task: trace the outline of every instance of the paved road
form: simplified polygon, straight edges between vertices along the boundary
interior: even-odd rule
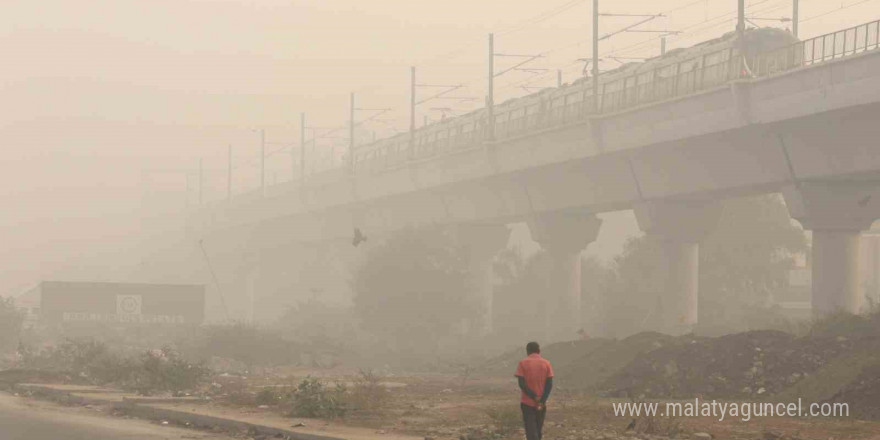
[[[78,408],[66,408],[43,402],[11,396],[0,392],[0,440],[153,440],[166,439],[170,440],[189,439],[232,440],[228,437],[198,431],[181,429],[155,424],[146,421],[116,418],[104,415],[93,410]]]

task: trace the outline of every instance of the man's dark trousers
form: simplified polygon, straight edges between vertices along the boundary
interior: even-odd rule
[[[521,403],[521,407],[527,440],[542,440],[542,429],[546,412],[546,408],[539,411],[534,407]]]

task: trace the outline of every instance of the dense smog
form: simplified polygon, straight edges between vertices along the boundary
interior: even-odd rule
[[[385,0],[10,0],[0,6],[0,339],[0,440],[294,439],[299,440],[630,440],[703,439],[778,440],[880,439],[880,25],[880,0],[448,0],[444,2]]]

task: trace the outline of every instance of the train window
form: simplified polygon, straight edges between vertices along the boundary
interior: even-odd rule
[[[551,103],[551,107],[555,110],[556,110],[564,105],[564,97],[560,96],[558,96],[553,99]]]
[[[721,51],[707,54],[704,59],[705,66],[710,66],[718,64],[724,61],[724,55],[728,53],[727,51]]]

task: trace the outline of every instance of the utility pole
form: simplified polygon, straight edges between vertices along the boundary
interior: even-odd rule
[[[745,0],[738,0],[738,18],[736,32],[737,30],[737,41],[736,45],[739,50],[739,56],[737,62],[738,64],[737,71],[740,72],[740,76],[744,75],[746,71],[746,56],[745,49],[746,49],[744,37],[745,27]]]
[[[666,53],[666,51],[667,41],[665,36],[661,37],[661,56],[665,55]]]
[[[560,88],[561,88],[563,83],[562,80],[562,71],[561,69],[557,69],[557,87]]]
[[[488,37],[488,47],[489,51],[488,56],[488,88],[486,101],[487,113],[487,140],[491,141],[494,140],[494,79],[495,75],[494,62],[495,53],[494,48],[494,34],[490,33]]]
[[[349,133],[350,137],[349,152],[349,171],[353,172],[354,168],[355,131],[355,96],[354,92],[351,92],[350,97],[350,127]]]
[[[227,201],[231,200],[232,190],[232,146],[230,143],[228,146],[228,156],[227,179]]]
[[[291,182],[297,181],[296,180],[297,168],[297,164],[296,151],[293,145],[291,145],[290,150],[290,154],[291,176]]]
[[[799,0],[793,0],[792,27],[792,32],[795,37],[799,37],[798,31],[799,23]]]
[[[266,170],[265,165],[265,161],[266,157],[265,152],[265,129],[260,129],[261,139],[261,162],[260,160],[261,168],[261,192],[264,197],[265,195],[266,183],[265,174]]]
[[[305,122],[305,114],[304,112],[300,114],[300,174],[301,186],[304,186],[305,180],[305,152],[306,148],[305,141],[305,133],[306,129]]]
[[[416,66],[411,66],[411,88],[410,92],[411,94],[410,107],[409,150],[410,158],[414,158],[414,150],[416,122]]]
[[[198,164],[198,204],[202,206],[203,200],[203,160],[204,159],[200,158]]]
[[[598,81],[599,73],[599,0],[593,0],[593,10],[592,49],[593,53],[592,76],[593,109],[596,114],[599,110],[599,85]]]

